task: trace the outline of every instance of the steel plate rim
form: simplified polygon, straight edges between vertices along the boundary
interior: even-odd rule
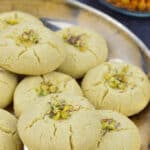
[[[102,17],[104,19],[108,21],[119,28],[121,30],[125,33],[129,35],[129,36],[137,45],[142,52],[150,59],[150,51],[149,49],[143,41],[139,38],[129,29],[121,23],[114,18],[105,13],[100,10],[94,8],[76,0],[66,0],[67,3],[77,7],[79,7],[95,14]]]

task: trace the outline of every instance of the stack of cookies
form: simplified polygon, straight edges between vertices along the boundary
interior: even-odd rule
[[[111,61],[107,62],[108,52],[108,48],[106,40],[99,34],[91,30],[76,26],[64,29],[58,32],[54,32],[44,26],[39,19],[26,13],[15,11],[0,14],[0,105],[0,150],[22,150],[24,144],[30,150],[121,150],[140,150],[140,137],[138,129],[128,117],[137,114],[145,108],[149,102],[150,96],[150,83],[144,72],[139,68],[125,62],[117,62]],[[13,105],[13,110],[12,114],[6,110],[9,105]]]

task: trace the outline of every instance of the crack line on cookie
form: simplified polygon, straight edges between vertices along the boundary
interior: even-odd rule
[[[57,130],[57,128],[54,122],[53,127],[54,127],[53,136],[55,137]]]
[[[104,135],[101,135],[97,143],[97,149],[99,149],[102,142],[104,138],[106,137],[106,134],[108,134],[108,133],[105,134]],[[121,132],[121,131],[127,131],[131,129],[125,128],[124,129],[122,128],[122,129],[119,129],[115,131],[111,131],[109,134],[113,133],[113,132]],[[132,130],[132,129],[131,130]]]
[[[58,45],[55,45],[51,42],[49,40],[48,45],[50,46],[55,49],[56,49],[59,54],[60,56],[62,52],[60,50],[57,46]]]
[[[99,60],[99,59],[95,52],[90,49],[87,50],[90,52],[93,56],[94,54],[94,56],[98,62]]]
[[[73,139],[73,132],[71,124],[69,128],[70,134],[69,139],[70,149],[73,150],[74,150]]]
[[[11,68],[12,66],[13,64],[14,66],[14,60],[10,62],[12,63],[10,64],[9,65],[9,61],[12,60],[12,56],[8,56],[8,57],[0,62],[0,63],[3,67],[3,68],[7,67],[5,68]]]
[[[31,88],[27,90],[23,93],[25,94],[32,91],[33,90],[35,90],[35,88]]]
[[[96,145],[97,149],[100,147],[101,142],[101,138],[100,138],[97,143]]]
[[[12,130],[1,126],[0,125],[0,130],[5,133],[8,134],[14,135],[16,132],[17,131],[10,131]]]
[[[31,127],[37,122],[44,119],[47,114],[49,114],[49,109],[47,112],[40,116],[34,119],[30,122],[28,126],[25,127],[25,130],[29,128],[33,128]]]
[[[69,83],[70,82],[74,79],[69,79],[65,81],[63,81],[64,82],[63,91],[62,92],[66,89]],[[60,81],[61,84],[62,81]]]
[[[18,59],[29,50],[25,49],[21,51],[18,55]]]
[[[102,95],[101,103],[103,103],[105,99],[109,92],[109,89],[107,87],[106,92],[105,90],[103,97]]]
[[[36,52],[37,51],[33,50],[33,53],[35,57],[36,58],[38,63],[40,64],[41,62],[40,58]]]
[[[2,80],[0,80],[0,83],[2,83],[8,86],[10,85],[6,82]]]
[[[97,81],[97,82],[92,84],[94,87],[95,85],[95,87],[100,85],[104,83],[101,81]]]

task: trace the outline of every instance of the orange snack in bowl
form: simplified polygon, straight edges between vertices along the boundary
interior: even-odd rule
[[[149,0],[147,4],[147,10],[150,11],[150,0]]]
[[[107,0],[107,2],[109,2],[118,7],[126,9],[133,11],[150,11],[150,0]]]

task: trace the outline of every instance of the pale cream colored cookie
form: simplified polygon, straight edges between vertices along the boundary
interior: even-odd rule
[[[37,18],[27,13],[22,12],[18,11],[13,11],[9,12],[5,12],[0,14],[0,33],[9,29],[18,25],[22,25],[27,23],[30,24],[37,24],[42,25],[42,22]]]
[[[82,92],[80,87],[76,81],[71,77],[68,75],[58,72],[53,72],[40,76],[36,76],[26,77],[20,82],[15,91],[14,96],[14,108],[16,116],[18,116],[19,117],[24,110],[25,110],[31,105],[35,103],[39,100],[40,97],[43,97],[50,94],[58,93],[69,94],[73,95],[82,96]]]
[[[7,71],[4,71],[6,70],[0,68],[0,108],[4,108],[6,107],[12,102],[13,98],[13,94],[17,85],[17,80],[18,82],[17,76]]]
[[[65,53],[64,51],[65,47],[63,42],[61,38],[57,36],[51,31],[47,28],[43,26],[39,25],[31,24],[25,24],[20,26],[20,25],[10,29],[0,35],[0,66],[1,66],[7,70],[20,74],[31,75],[38,75],[47,73],[52,71],[56,69],[63,62],[65,57]]]
[[[96,117],[99,121],[100,132],[100,137],[98,141],[97,142],[97,148],[94,150],[140,150],[141,142],[139,132],[137,128],[132,121],[131,121],[126,117],[116,112],[108,110],[103,110],[99,111],[95,111],[95,119]]]
[[[144,109],[147,104],[149,103],[150,95],[150,83],[147,77],[142,70],[141,70],[135,66],[127,64],[123,62],[122,63],[118,62],[109,62],[98,66],[88,72],[84,78],[82,84],[82,88],[85,95],[94,106],[98,109],[108,109],[115,110],[124,114],[127,116],[130,116],[140,112],[140,111]]]
[[[23,147],[20,139],[18,135],[17,128],[17,119],[11,114],[4,110],[0,109],[0,149],[3,150],[22,150]]]
[[[118,150],[122,149],[127,150],[131,149],[134,150],[140,150],[140,138],[138,130],[136,126],[129,119],[122,115],[116,112],[110,111],[98,111],[92,109],[92,108],[86,101],[82,100],[82,103],[76,96],[76,99],[69,97],[63,97],[52,95],[48,96],[50,99],[44,100],[34,105],[34,109],[31,107],[22,114],[19,120],[18,127],[19,133],[21,138],[24,143],[29,149],[43,150],[48,150],[52,149],[57,150],[103,150]]]
[[[94,120],[93,116],[89,113],[83,113],[87,110],[94,110],[92,105],[88,103],[88,101],[84,98],[79,96],[75,96],[63,95],[56,94],[54,95],[49,95],[40,102],[35,105],[33,110],[31,107],[22,114],[19,120],[18,124],[18,128],[19,134],[22,140],[26,146],[30,149],[35,150],[33,149],[40,150],[68,150],[72,149],[77,150],[91,150],[95,144],[96,138],[99,135],[98,130],[99,124],[92,125],[92,120]]]
[[[83,76],[88,70],[105,61],[107,57],[107,53],[108,53],[106,42],[103,38],[103,37],[96,33],[96,32],[80,27],[70,27],[72,28],[67,28],[62,30],[57,33],[64,41],[66,44],[66,48],[65,50],[67,54],[67,56],[64,62],[59,68],[59,70],[72,76],[75,78],[79,78]]]

